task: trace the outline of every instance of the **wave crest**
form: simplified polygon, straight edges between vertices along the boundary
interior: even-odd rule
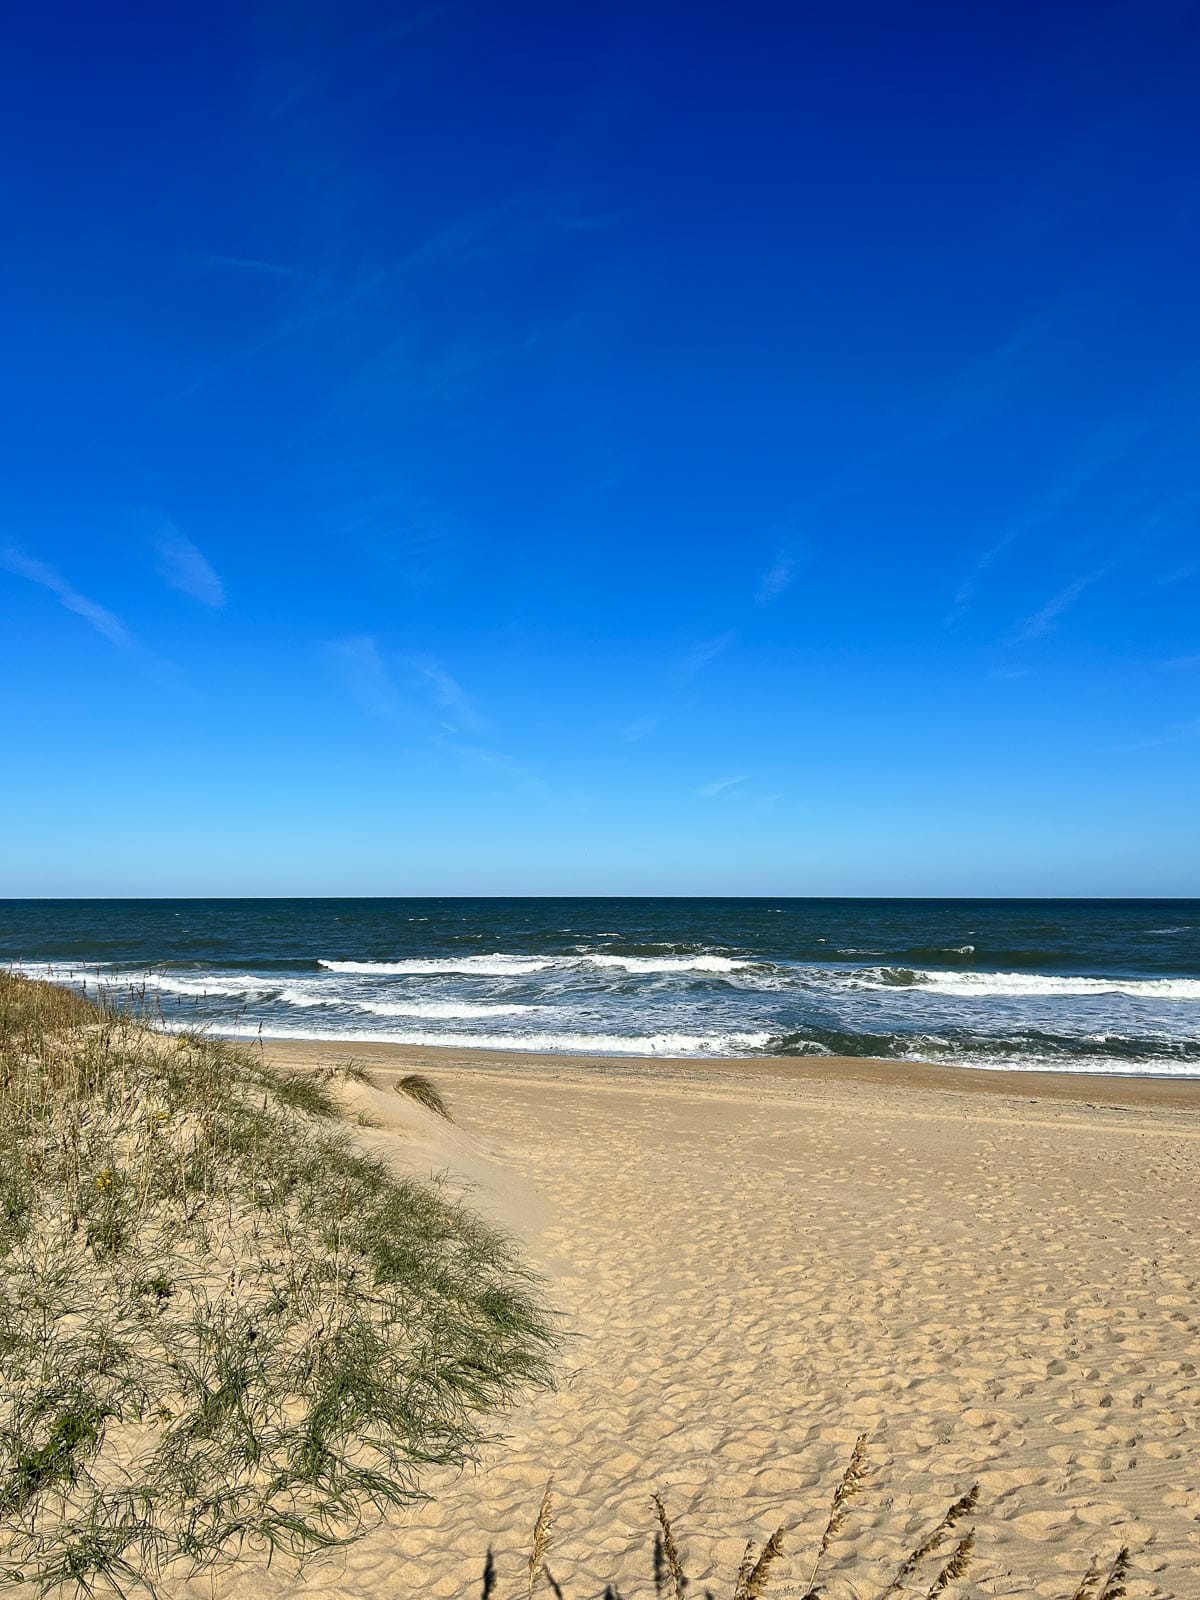
[[[392,976],[476,975],[481,976],[527,976],[546,970],[555,964],[552,959],[495,953],[486,955],[437,958],[413,958],[388,961],[318,959],[318,966],[325,970],[338,973],[373,977]]]
[[[949,996],[984,998],[1095,997],[1118,995],[1134,999],[1200,1002],[1200,978],[1111,978],[1006,972],[958,972],[914,969],[899,967],[880,967],[849,975],[850,986],[869,989],[912,988]]]

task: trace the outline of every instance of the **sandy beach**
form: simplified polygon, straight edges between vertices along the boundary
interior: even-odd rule
[[[516,1234],[560,1312],[565,1338],[558,1389],[518,1408],[473,1473],[430,1479],[431,1503],[391,1518],[352,1547],[317,1562],[304,1578],[240,1566],[216,1581],[222,1596],[304,1594],[317,1600],[477,1594],[485,1550],[494,1548],[503,1596],[525,1592],[530,1531],[548,1478],[556,1495],[549,1568],[569,1596],[651,1593],[652,1490],[672,1513],[693,1592],[728,1593],[746,1541],[787,1525],[777,1593],[806,1582],[834,1487],[858,1434],[868,1434],[869,1476],[822,1568],[829,1595],[876,1592],[954,1497],[980,1484],[975,1561],[960,1594],[1071,1596],[1091,1557],[1131,1547],[1131,1597],[1200,1596],[1200,1390],[1194,1202],[1200,1170],[1200,1084],[958,1072],[862,1062],[596,1061],[290,1042],[266,1046],[271,1061],[290,1069],[357,1060],[376,1074],[375,1087],[350,1087],[355,1107],[378,1125],[359,1136],[406,1170],[438,1176]],[[391,1091],[396,1073],[420,1067],[451,1097],[454,1127]]]

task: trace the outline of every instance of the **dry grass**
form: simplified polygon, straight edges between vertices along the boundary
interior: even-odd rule
[[[818,1572],[832,1542],[844,1525],[848,1502],[860,1492],[866,1475],[866,1453],[867,1435],[861,1434],[857,1439],[850,1458],[832,1498],[830,1512],[815,1557],[806,1588],[809,1595],[815,1594]]]
[[[783,1552],[784,1527],[776,1528],[755,1560],[753,1540],[748,1541],[734,1588],[734,1600],[757,1600],[766,1593],[770,1582],[771,1569]]]
[[[656,1592],[670,1594],[673,1600],[683,1600],[684,1592],[688,1581],[684,1573],[670,1520],[662,1499],[655,1493],[651,1500],[660,1526],[655,1542],[655,1578]]]
[[[447,1102],[435,1084],[426,1075],[415,1073],[402,1076],[395,1084],[396,1092],[406,1095],[448,1121],[452,1119]]]
[[[848,1502],[862,1490],[868,1470],[865,1435],[860,1437],[832,1498],[831,1507],[807,1583],[775,1590],[778,1595],[808,1600],[833,1600],[835,1593],[849,1600],[892,1600],[896,1595],[937,1600],[969,1574],[976,1540],[973,1526],[957,1541],[944,1564],[935,1570],[931,1558],[944,1546],[957,1525],[977,1515],[979,1496],[977,1486],[955,1500],[932,1528],[899,1561],[890,1582],[865,1562],[843,1568],[817,1586],[816,1574],[846,1522]],[[649,1498],[657,1526],[654,1534],[652,1576],[654,1600],[685,1600],[693,1593],[701,1600],[762,1600],[771,1588],[776,1565],[783,1554],[786,1524],[779,1526],[758,1553],[753,1540],[748,1541],[738,1570],[729,1589],[696,1591],[686,1578],[677,1530],[657,1492]],[[1123,1546],[1106,1566],[1095,1558],[1069,1600],[1124,1600],[1130,1563],[1130,1551]],[[551,1538],[551,1488],[548,1484],[536,1521],[528,1567],[527,1600],[535,1594],[540,1577],[544,1577],[557,1600],[567,1600],[565,1590],[550,1576],[546,1563]],[[480,1600],[499,1600],[499,1578],[492,1550],[487,1552]],[[611,1582],[604,1589],[603,1600],[635,1600]]]
[[[127,1592],[241,1552],[264,1559],[279,1551],[298,1557],[353,1536],[385,1507],[419,1498],[422,1469],[472,1458],[494,1411],[546,1377],[550,1332],[534,1286],[503,1236],[426,1185],[397,1179],[354,1147],[328,1087],[313,1077],[278,1078],[247,1052],[199,1035],[166,1037],[66,991],[0,972],[0,1583],[26,1582],[34,1591]]]
[[[552,1529],[552,1482],[548,1482],[534,1527],[531,1551],[528,1564],[528,1577],[527,1600],[532,1600],[537,1588],[539,1580],[545,1573],[545,1557],[549,1547]]]

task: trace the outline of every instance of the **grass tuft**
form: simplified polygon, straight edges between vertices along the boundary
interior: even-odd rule
[[[336,1119],[341,1113],[341,1108],[328,1086],[313,1073],[293,1073],[277,1076],[271,1085],[271,1093],[280,1104],[313,1116]]]
[[[753,1541],[748,1543],[735,1590],[735,1600],[761,1600],[769,1585],[772,1567],[782,1554],[784,1528],[781,1524],[770,1537],[756,1560],[751,1564]]]
[[[428,1077],[422,1074],[413,1073],[400,1077],[395,1086],[396,1092],[406,1095],[445,1119],[452,1121],[448,1105],[440,1090]]]

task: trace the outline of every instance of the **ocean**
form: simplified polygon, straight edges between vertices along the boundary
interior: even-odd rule
[[[0,960],[16,970],[69,983],[145,1012],[170,1029],[204,1027],[219,1034],[620,1055],[859,1055],[1007,1068],[1200,1077],[1200,901],[793,899],[376,899],[0,901]]]

